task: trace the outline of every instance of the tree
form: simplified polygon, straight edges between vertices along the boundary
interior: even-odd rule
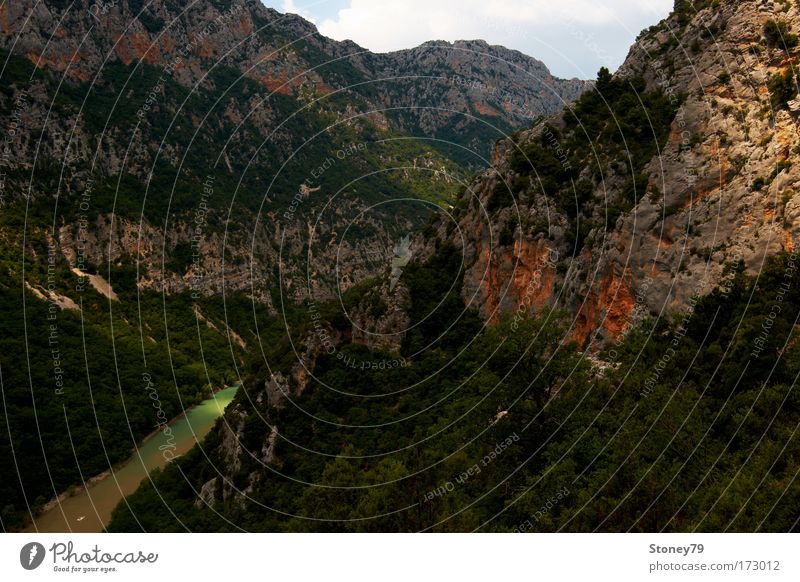
[[[784,106],[797,95],[798,89],[794,73],[790,68],[781,73],[773,76],[768,80],[768,87],[770,94],[770,101],[773,108]]]
[[[798,44],[798,36],[790,32],[789,25],[786,21],[770,19],[765,24],[763,30],[764,35],[767,41],[771,46],[787,48],[792,48]]]

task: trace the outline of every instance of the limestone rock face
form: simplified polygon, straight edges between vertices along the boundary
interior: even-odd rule
[[[741,260],[751,274],[757,272],[769,254],[794,250],[798,234],[800,165],[794,162],[800,147],[796,116],[789,103],[770,103],[769,81],[790,70],[800,49],[769,45],[761,34],[768,19],[785,20],[792,31],[800,31],[800,13],[797,6],[765,2],[724,2],[687,15],[675,14],[641,34],[615,78],[625,81],[642,76],[648,90],[660,90],[680,103],[666,139],[644,170],[647,180],[634,205],[610,224],[592,229],[578,246],[566,235],[569,219],[542,190],[531,186],[517,193],[513,204],[487,212],[486,205],[498,187],[519,178],[513,164],[514,153],[532,142],[547,141],[542,132],[564,130],[564,121],[560,115],[498,144],[491,168],[476,177],[456,208],[462,208],[456,230],[440,222],[435,237],[451,240],[465,255],[464,301],[492,320],[521,306],[535,310],[547,305],[567,309],[574,315],[572,337],[586,344],[616,338],[640,317],[673,314],[686,310],[692,297],[709,292],[722,283],[726,267]],[[599,150],[596,157],[582,161],[577,180],[595,178],[593,192],[580,209],[581,216],[601,222],[610,205],[620,198],[630,171],[626,159],[609,159]],[[513,238],[501,236],[505,227],[520,225]],[[432,249],[430,241],[421,240],[418,244]],[[650,131],[646,126],[625,131]],[[462,242],[461,232],[471,233]]]
[[[386,84],[380,98],[386,106],[405,107],[398,119],[403,128],[430,136],[452,140],[459,145],[476,151],[488,159],[491,150],[479,139],[463,139],[471,131],[475,131],[479,123],[474,119],[460,115],[464,110],[490,119],[506,131],[529,125],[535,118],[557,112],[592,85],[588,82],[576,79],[565,80],[553,77],[544,63],[519,52],[476,40],[454,42],[430,41],[416,48],[380,55],[372,55],[370,65],[380,78],[401,78]],[[418,71],[425,71],[429,78],[417,79]],[[474,167],[482,167],[487,164],[475,162]],[[428,104],[437,104],[433,107],[419,108]]]

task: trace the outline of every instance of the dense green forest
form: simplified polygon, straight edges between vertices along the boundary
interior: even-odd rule
[[[409,366],[374,371],[347,370],[335,357],[321,360],[313,383],[293,405],[277,411],[251,402],[248,393],[265,371],[257,367],[236,399],[252,414],[241,443],[249,451],[229,485],[239,489],[254,470],[261,473],[245,504],[236,498],[200,509],[195,506],[198,489],[224,466],[217,430],[207,442],[142,487],[115,511],[110,531],[184,531],[250,530],[267,531],[658,531],[789,531],[800,513],[800,484],[795,480],[800,454],[795,432],[800,421],[800,397],[794,388],[800,363],[795,331],[800,308],[800,274],[793,256],[777,256],[756,279],[743,275],[741,265],[732,265],[724,287],[696,301],[694,308],[673,318],[674,323],[646,321],[601,355],[611,365],[601,372],[564,340],[571,320],[556,311],[487,328],[462,305],[457,284],[460,255],[444,245],[428,263],[410,268],[403,276],[411,290],[415,327],[403,347]],[[280,427],[277,461],[266,467],[256,457],[268,429],[266,422]],[[391,356],[350,344],[344,352],[356,359],[376,362]],[[419,342],[436,337],[449,328],[433,345],[415,357]],[[435,320],[426,317],[439,302]]]
[[[49,253],[44,236],[28,241],[39,260],[30,255],[24,261],[19,246],[2,246],[3,277],[0,283],[0,301],[3,313],[23,316],[0,318],[0,377],[3,397],[0,418],[0,469],[6,477],[0,484],[3,528],[19,526],[52,497],[128,458],[135,444],[166,421],[210,395],[211,391],[236,382],[247,350],[227,336],[225,322],[247,342],[254,315],[252,302],[242,296],[230,296],[225,305],[217,299],[192,298],[190,293],[171,295],[167,301],[161,293],[150,291],[137,293],[134,262],[97,269],[109,280],[119,299],[112,302],[70,271],[62,255]],[[47,297],[48,289],[75,303],[63,309]],[[269,335],[269,318],[258,312],[263,332]]]

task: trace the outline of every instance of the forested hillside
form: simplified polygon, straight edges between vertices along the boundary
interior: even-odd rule
[[[320,359],[314,374],[317,380],[286,408],[274,408],[241,392],[237,411],[221,420],[233,424],[246,412],[239,436],[242,454],[235,457],[223,425],[198,450],[171,466],[117,508],[110,531],[239,531],[628,531],[789,531],[800,513],[800,483],[795,479],[800,453],[795,433],[800,421],[800,399],[794,387],[800,367],[796,333],[800,307],[800,274],[795,256],[775,257],[756,281],[734,264],[724,287],[701,299],[672,324],[650,319],[602,355],[603,367],[562,340],[570,323],[563,313],[545,311],[534,318],[509,319],[487,328],[458,302],[446,278],[432,290],[433,273],[456,275],[459,261],[452,248],[442,248],[431,261],[406,274],[418,324],[429,306],[443,298],[436,323],[420,325],[418,339],[434,337],[437,330],[449,328],[447,335],[416,358],[414,338],[401,351],[408,365],[382,369],[379,364],[397,358],[351,345],[341,347],[343,357],[366,365],[348,369],[337,355]],[[281,432],[266,458],[263,425]]]

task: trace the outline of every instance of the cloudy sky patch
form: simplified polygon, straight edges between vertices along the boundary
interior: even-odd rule
[[[483,39],[492,44],[499,44],[522,52],[544,61],[555,75],[562,77],[594,78],[601,65],[614,70],[621,64],[638,33],[666,16],[672,7],[673,0],[340,0],[264,0],[265,4],[283,12],[299,14],[315,23],[322,34],[338,40],[349,39],[374,52],[384,52],[414,47],[428,40]]]

